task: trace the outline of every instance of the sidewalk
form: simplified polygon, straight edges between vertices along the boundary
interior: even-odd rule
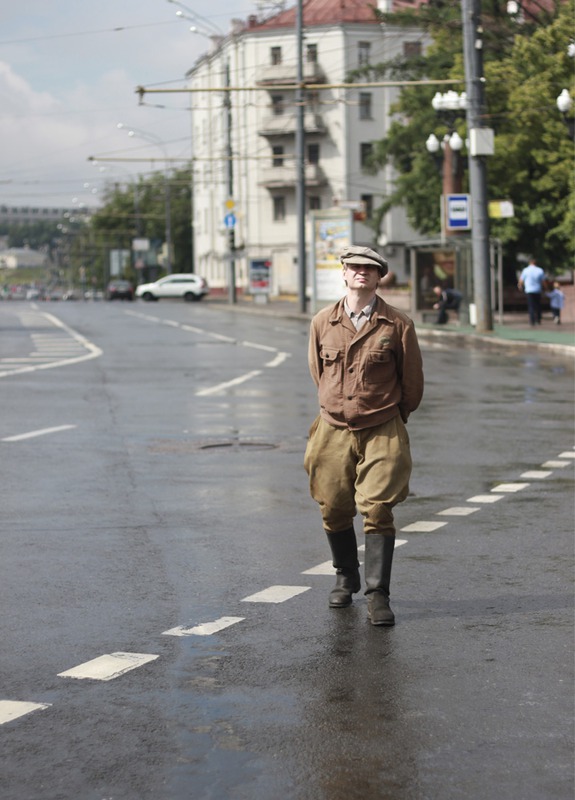
[[[472,326],[449,324],[439,326],[429,323],[415,323],[419,340],[430,342],[436,341],[451,342],[455,346],[470,345],[488,347],[524,347],[531,350],[541,350],[575,356],[575,319],[569,314],[564,314],[565,318],[560,326],[553,323],[550,313],[545,313],[541,325],[530,327],[526,313],[504,314],[503,324],[499,324],[497,314],[494,318],[494,332],[479,334]],[[290,318],[311,319],[311,312],[301,313],[298,298],[270,298],[266,304],[255,301],[253,297],[239,295],[235,304],[230,304],[227,296],[210,295],[202,302],[220,308],[226,305],[231,310],[266,315],[275,315]]]

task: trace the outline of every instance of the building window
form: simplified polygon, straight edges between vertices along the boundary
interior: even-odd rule
[[[272,167],[282,167],[284,164],[284,146],[273,146],[272,149],[273,156],[272,159]]]
[[[308,44],[306,50],[306,59],[307,63],[317,63],[318,59],[318,53],[317,44]]]
[[[373,145],[370,141],[369,143],[360,143],[360,165],[363,170],[366,170],[370,168],[370,159],[372,155],[373,151]]]
[[[306,110],[317,114],[319,107],[319,91],[309,91],[305,93],[305,98]]]
[[[320,147],[319,143],[313,143],[307,145],[307,162],[310,164],[318,164],[320,159]]]
[[[370,61],[371,42],[358,42],[358,67],[369,65]]]
[[[405,58],[414,58],[420,56],[422,52],[422,47],[421,42],[417,41],[411,42],[403,42],[403,54]]]
[[[273,196],[273,217],[274,221],[285,221],[286,212],[285,203],[285,196]]]
[[[359,95],[359,120],[367,120],[372,119],[372,94],[368,92],[361,92]]]
[[[310,196],[309,199],[309,210],[320,210],[321,208],[321,197],[319,196]]]
[[[366,218],[369,219],[373,216],[373,195],[369,194],[361,194],[360,199],[364,205],[365,215]]]
[[[274,115],[282,115],[284,112],[284,99],[283,95],[271,95],[272,110]]]
[[[282,51],[280,46],[274,46],[270,48],[271,64],[274,65],[280,65],[282,62]]]

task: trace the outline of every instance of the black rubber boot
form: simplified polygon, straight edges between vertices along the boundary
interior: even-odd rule
[[[329,608],[343,608],[349,606],[352,602],[352,594],[359,592],[361,587],[359,571],[359,564],[357,554],[357,542],[353,527],[347,530],[334,533],[326,531],[333,558],[333,565],[336,570],[336,583],[329,597]]]
[[[368,615],[373,625],[382,626],[391,626],[395,624],[395,618],[389,604],[390,590],[389,592],[391,571],[395,541],[395,535],[386,535],[374,533],[370,533],[365,535],[365,573],[366,589],[365,593],[368,599]]]

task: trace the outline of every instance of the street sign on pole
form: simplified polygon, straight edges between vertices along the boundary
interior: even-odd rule
[[[446,230],[467,230],[471,229],[471,213],[470,195],[466,194],[448,194],[445,199],[446,207]]]
[[[233,213],[229,213],[225,215],[224,220],[225,227],[228,229],[232,229],[235,227],[236,223],[236,217]]]

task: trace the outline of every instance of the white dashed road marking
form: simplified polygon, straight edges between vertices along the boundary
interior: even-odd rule
[[[232,387],[243,383],[261,374],[261,370],[253,371],[229,381],[219,384],[215,386],[200,390],[195,393],[196,396],[208,396],[222,392]]]
[[[513,493],[518,492],[526,488],[531,484],[528,483],[502,483],[493,488],[491,491],[495,493],[503,492],[504,493]]]
[[[544,462],[541,466],[545,468],[563,468],[569,466],[571,462],[564,460],[558,461],[560,460],[549,460],[551,461]]]
[[[466,516],[475,513],[481,509],[478,507],[451,507],[436,513],[439,515],[450,516]]]
[[[558,458],[574,458],[575,460],[575,451],[567,451],[559,454]]]
[[[417,521],[406,526],[400,529],[403,532],[430,532],[438,529],[446,525],[446,522],[422,521]]]
[[[159,655],[122,652],[116,652],[111,654],[106,654],[58,674],[58,677],[66,677],[78,679],[87,679],[109,681],[158,658]]]
[[[240,622],[244,620],[244,617],[236,617],[229,616],[222,617],[212,622],[202,623],[192,627],[180,626],[163,632],[163,635],[182,636],[198,635],[203,636],[211,635],[217,632]]]
[[[468,498],[466,502],[475,503],[494,503],[502,499],[503,499],[504,495],[478,495]]]
[[[550,471],[532,470],[521,474],[520,477],[526,479],[543,479],[549,477],[553,473]]]
[[[129,311],[125,314],[139,318],[209,337],[216,340],[276,354],[275,358],[263,365],[267,368],[274,368],[280,366],[286,359],[290,357],[291,353],[283,352],[274,347],[259,343],[247,341],[239,341],[231,337],[171,320],[164,320],[138,312]],[[215,386],[205,388],[195,392],[195,396],[205,397],[224,392],[228,389],[246,382],[262,374],[262,370],[254,370],[229,381],[221,383]]]
[[[37,430],[4,438],[0,440],[4,442],[13,442],[20,441],[62,431],[76,428],[76,425],[64,425],[60,426]]]
[[[293,586],[275,585],[242,599],[242,602],[267,603],[281,603],[307,591],[312,587],[308,586]]]
[[[18,701],[0,700],[0,725],[4,724],[11,721],[19,718],[37,710],[43,710],[50,707],[51,704]]]

